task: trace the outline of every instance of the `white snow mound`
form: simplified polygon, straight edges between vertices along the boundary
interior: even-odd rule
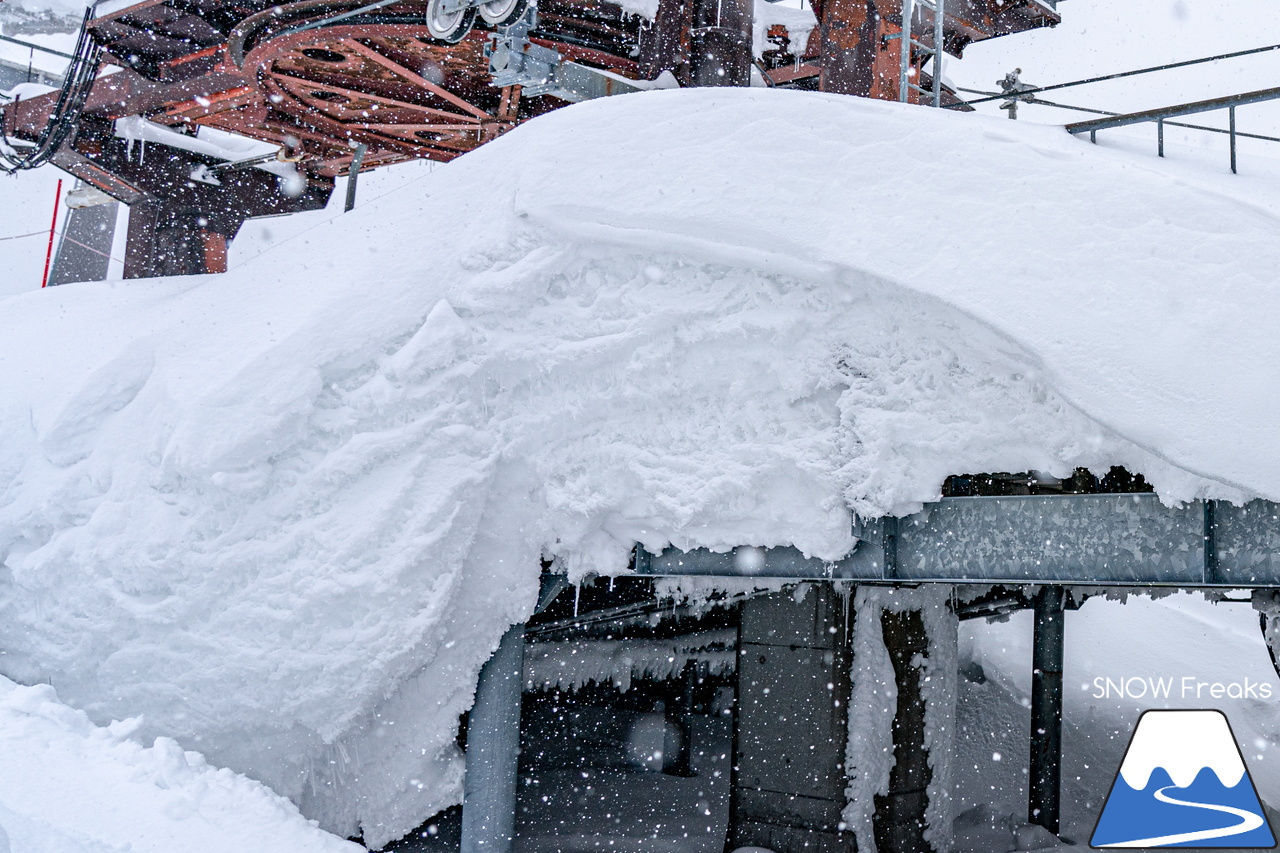
[[[0,849],[14,853],[173,853],[231,853],[269,850],[278,853],[355,853],[363,848],[324,832],[303,818],[293,804],[258,783],[227,770],[210,767],[198,752],[185,752],[170,738],[158,738],[149,749],[127,738],[138,725],[136,718],[97,728],[84,714],[61,703],[49,685],[22,687],[0,676]]]
[[[756,90],[647,92],[563,109],[222,276],[66,286],[0,301],[0,671],[23,683],[52,679],[63,696],[99,722],[144,713],[148,735],[164,735],[274,787],[327,829],[380,846],[461,797],[457,718],[472,702],[476,673],[507,625],[525,618],[534,603],[541,556],[575,574],[625,572],[631,548],[791,544],[824,559],[851,548],[851,514],[904,513],[935,497],[950,472],[1125,466],[1144,472],[1166,498],[1280,496],[1271,389],[1280,366],[1277,223],[1267,212],[1169,178],[1158,161],[1111,154],[1054,130],[837,96]]]

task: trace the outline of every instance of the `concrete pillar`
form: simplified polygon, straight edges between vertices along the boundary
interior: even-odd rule
[[[1034,609],[1033,665],[1028,804],[1028,821],[1040,825],[1056,835],[1060,830],[1060,792],[1064,645],[1065,633],[1063,587],[1044,587],[1037,593]]]
[[[848,599],[830,583],[811,583],[747,601],[742,605],[738,654],[738,691],[735,712],[735,748],[729,849],[754,845],[781,853],[854,853],[854,836],[841,827],[847,782],[844,764],[848,735],[847,698],[850,693],[850,650],[847,625]]]
[[[932,778],[925,741],[925,704],[922,692],[920,660],[929,655],[929,641],[921,613],[917,610],[886,611],[881,616],[885,647],[892,663],[897,691],[897,703],[892,726],[895,763],[890,773],[888,793],[875,797],[874,836],[879,853],[933,853],[924,837],[926,811],[928,804],[928,786]]]
[[[523,684],[524,624],[508,629],[496,651],[481,671],[474,705],[469,716],[462,820],[461,853],[509,853],[513,843],[518,774],[520,712]]]

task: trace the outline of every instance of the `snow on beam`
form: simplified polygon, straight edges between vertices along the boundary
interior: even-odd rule
[[[685,552],[670,548],[656,555],[637,547],[636,572],[664,576],[748,576],[805,579],[842,579],[871,581],[1043,583],[1253,587],[1280,586],[1280,504],[1257,500],[1241,506],[1219,501],[1195,501],[1179,506],[1165,506],[1154,494],[1109,494],[945,498],[910,516],[860,522],[853,532],[858,541],[853,551],[837,562],[809,558],[793,547],[764,548],[744,547],[722,553],[701,549]]]

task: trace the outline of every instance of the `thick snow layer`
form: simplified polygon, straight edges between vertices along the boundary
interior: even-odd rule
[[[49,685],[20,686],[0,676],[0,849],[14,853],[116,853],[120,851],[167,853],[230,853],[234,851],[268,850],[286,853],[352,853],[360,847],[323,832],[302,818],[293,804],[256,782],[227,770],[210,767],[198,752],[186,752],[170,738],[160,738],[148,749],[127,738],[140,722],[136,718],[98,728],[84,714],[61,703]]]
[[[224,276],[68,286],[0,301],[0,671],[24,683],[47,679],[98,722],[144,713],[148,735],[165,735],[268,783],[329,829],[380,845],[461,796],[456,718],[471,704],[476,672],[505,629],[533,607],[541,556],[574,574],[624,572],[635,540],[649,548],[792,544],[823,559],[842,556],[851,544],[851,515],[914,510],[954,471],[1127,467],[1145,472],[1166,497],[1280,495],[1269,389],[1278,369],[1275,218],[1267,209],[1172,178],[1159,161],[1104,151],[1054,130],[835,96],[762,90],[646,92],[552,113],[416,182],[279,244]]]
[[[803,8],[795,8],[783,2],[770,2],[770,0],[754,0],[753,11],[753,50],[756,57],[760,57],[764,52],[775,47],[767,38],[769,27],[773,25],[780,25],[786,27],[790,41],[789,50],[796,56],[803,55],[811,33],[817,26],[817,19],[811,7]]]

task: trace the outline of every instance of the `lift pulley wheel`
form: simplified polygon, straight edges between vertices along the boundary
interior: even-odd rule
[[[460,9],[449,9],[446,0],[429,0],[426,12],[426,25],[433,38],[444,43],[453,44],[460,42],[473,27],[477,13],[476,6],[471,6]]]
[[[523,16],[529,5],[529,0],[490,0],[478,6],[481,19],[487,24],[494,27],[508,26],[516,22]]]

